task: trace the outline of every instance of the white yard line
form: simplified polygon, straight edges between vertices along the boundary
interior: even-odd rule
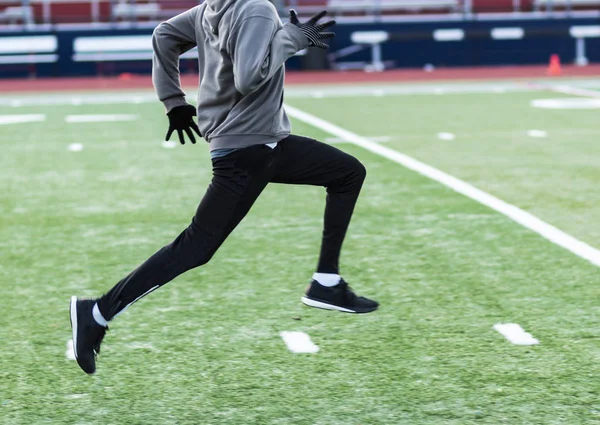
[[[315,353],[319,351],[319,347],[312,342],[308,334],[302,332],[292,331],[283,331],[279,333],[287,347],[291,352],[296,353]]]
[[[382,145],[378,144],[329,122],[293,107],[286,105],[286,110],[290,116],[311,125],[332,135],[346,140],[371,152],[398,163],[405,167],[442,184],[508,217],[528,229],[537,233],[551,242],[568,250],[595,265],[600,267],[600,251],[521,209],[481,190],[464,181],[406,155]]]
[[[493,326],[494,329],[504,336],[507,340],[513,344],[518,345],[535,345],[539,344],[539,340],[535,338],[529,333],[525,332],[525,330],[518,324],[510,323],[505,324],[497,324]]]

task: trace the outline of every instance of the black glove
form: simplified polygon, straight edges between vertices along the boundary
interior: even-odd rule
[[[178,106],[172,109],[167,115],[169,119],[169,128],[165,138],[168,142],[172,134],[176,129],[178,134],[180,143],[185,144],[183,132],[184,130],[192,143],[195,144],[196,140],[191,130],[194,130],[201,138],[202,136],[194,118],[197,114],[195,106],[189,105]]]
[[[332,38],[336,35],[332,32],[322,32],[326,29],[336,24],[336,22],[332,20],[322,24],[318,24],[316,23],[328,13],[325,10],[315,15],[305,23],[300,23],[296,11],[292,9],[290,12],[290,23],[300,28],[304,35],[308,38],[310,46],[314,46],[323,49],[327,49],[331,46],[319,41]]]

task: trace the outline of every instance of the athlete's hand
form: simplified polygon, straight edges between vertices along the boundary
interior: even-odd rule
[[[192,131],[193,129],[201,138],[202,136],[194,118],[197,114],[196,109],[193,105],[187,105],[179,106],[172,109],[167,115],[169,119],[169,128],[165,140],[168,141],[175,130],[177,131],[180,143],[185,144],[183,132],[185,131],[191,142],[195,145],[196,140]]]
[[[290,12],[290,22],[300,28],[304,35],[308,38],[310,46],[314,46],[323,49],[328,49],[330,46],[320,41],[335,37],[335,33],[331,32],[323,32],[328,28],[336,24],[335,20],[331,20],[322,24],[317,24],[320,19],[324,17],[327,13],[325,10],[313,16],[306,23],[300,23],[296,11],[292,9]]]

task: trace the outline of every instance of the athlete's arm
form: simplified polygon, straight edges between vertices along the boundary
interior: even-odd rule
[[[164,104],[168,113],[175,107],[186,105],[185,95],[181,88],[179,66],[179,56],[196,46],[195,27],[196,17],[199,7],[197,6],[160,24],[154,31],[152,39],[154,53],[152,74],[154,86],[159,98]]]
[[[229,51],[233,61],[234,84],[237,90],[244,95],[250,94],[259,88],[273,76],[284,64],[286,60],[309,45],[309,41],[298,27],[288,23],[278,30],[279,18],[271,4],[257,6],[249,12],[249,16],[242,19],[230,36],[229,43]]]

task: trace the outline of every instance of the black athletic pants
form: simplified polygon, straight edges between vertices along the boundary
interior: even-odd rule
[[[190,225],[171,243],[162,248],[103,296],[98,303],[101,314],[109,320],[138,299],[189,270],[207,263],[227,237],[244,217],[268,183],[298,184],[324,186],[327,191],[323,237],[317,272],[338,274],[338,262],[343,241],[366,174],[364,166],[355,158],[329,145],[307,138],[292,135],[278,143],[275,148],[262,145],[241,149],[223,157],[213,159],[213,177]]]

